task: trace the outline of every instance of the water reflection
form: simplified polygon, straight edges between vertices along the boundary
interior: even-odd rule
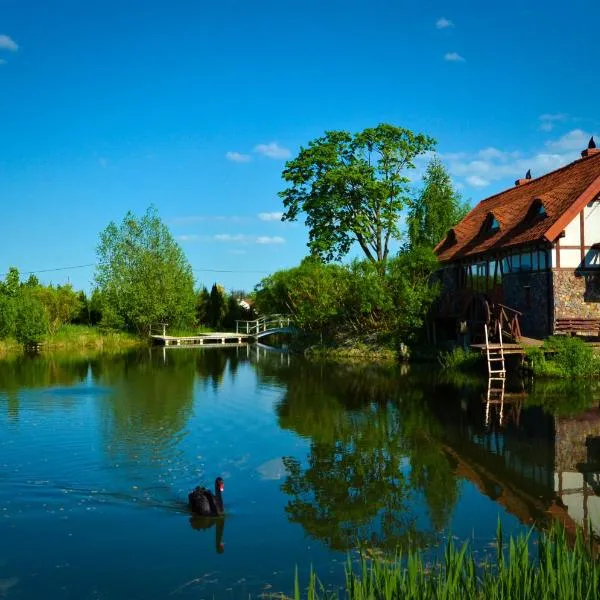
[[[225,520],[223,517],[217,518],[211,518],[195,516],[191,516],[189,520],[191,527],[196,530],[204,532],[213,528],[215,528],[215,552],[218,554],[222,554],[225,550],[223,539]]]
[[[129,557],[155,552],[155,568],[168,564],[172,578],[162,597],[197,575],[199,555],[205,572],[226,563],[231,585],[251,573],[269,578],[283,563],[291,570],[285,580],[293,581],[293,565],[301,560],[318,567],[359,544],[385,552],[434,545],[451,530],[465,536],[482,532],[484,546],[493,535],[498,514],[514,523],[546,525],[557,517],[573,530],[576,525],[589,526],[600,537],[600,384],[596,382],[503,382],[499,385],[475,378],[402,369],[309,364],[300,358],[251,346],[220,349],[160,349],[117,357],[103,356],[80,358],[41,357],[0,363],[0,504],[12,526],[7,540],[25,565],[29,551],[26,541],[41,526],[54,549],[75,560],[67,535],[95,526],[93,540],[126,524],[136,533],[122,537]],[[224,520],[191,518],[184,502],[190,488],[212,482],[220,472],[229,478],[227,550],[224,554]],[[78,547],[82,558],[90,554],[95,564],[112,558],[97,554],[85,535]],[[23,597],[34,597],[27,574],[15,571],[0,572],[0,576],[18,576]],[[47,566],[40,555],[35,570],[54,572],[56,560]]]

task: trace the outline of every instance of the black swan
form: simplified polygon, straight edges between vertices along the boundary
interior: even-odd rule
[[[224,483],[222,477],[217,477],[215,481],[215,494],[203,487],[196,487],[193,491],[188,494],[189,505],[191,509],[196,515],[210,517],[215,517],[222,516],[224,512],[222,493],[224,489]]]

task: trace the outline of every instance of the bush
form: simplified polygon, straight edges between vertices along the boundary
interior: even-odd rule
[[[438,361],[444,370],[469,370],[479,366],[482,362],[482,356],[478,353],[472,351],[458,347],[451,351],[445,352],[440,352],[438,356]]]
[[[18,341],[26,345],[31,345],[40,342],[48,332],[49,329],[47,313],[39,299],[29,291],[20,294],[16,318],[16,337]]]
[[[577,337],[559,336],[554,336],[547,339],[541,348],[532,348],[527,351],[528,364],[534,375],[538,376],[572,378],[583,377],[595,377],[600,376],[600,357],[595,353],[593,348]]]

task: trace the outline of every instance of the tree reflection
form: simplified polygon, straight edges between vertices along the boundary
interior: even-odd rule
[[[371,368],[361,370],[330,366],[325,368],[302,364],[299,368],[281,371],[278,376],[286,381],[287,393],[277,409],[280,425],[310,439],[310,452],[305,465],[292,458],[284,458],[287,476],[282,488],[291,498],[286,509],[291,521],[300,523],[310,535],[323,541],[332,549],[344,551],[362,545],[387,550],[405,549],[432,543],[436,532],[446,526],[457,497],[457,482],[454,472],[454,465],[443,451],[442,428],[426,404],[421,386],[386,370]],[[425,499],[431,523],[430,528],[419,520],[422,502],[421,497]]]
[[[122,447],[130,446],[136,454],[145,451],[151,454],[171,445],[179,436],[192,411],[195,370],[195,356],[191,353],[175,351],[168,353],[166,361],[156,352],[116,357],[111,360],[100,360],[94,367],[98,382],[111,390],[107,402],[103,404],[104,420],[107,434]]]

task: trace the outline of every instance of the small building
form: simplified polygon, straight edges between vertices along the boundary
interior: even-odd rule
[[[439,273],[442,289],[434,315],[438,327],[445,327],[448,332],[460,326],[474,329],[482,322],[489,322],[491,312],[504,311],[504,317],[513,322],[515,337],[524,336],[540,338],[562,331],[591,329],[597,334],[600,327],[600,152],[592,138],[578,160],[538,178],[532,178],[530,172],[512,188],[483,200],[457,225],[451,230],[435,249],[442,267]]]

